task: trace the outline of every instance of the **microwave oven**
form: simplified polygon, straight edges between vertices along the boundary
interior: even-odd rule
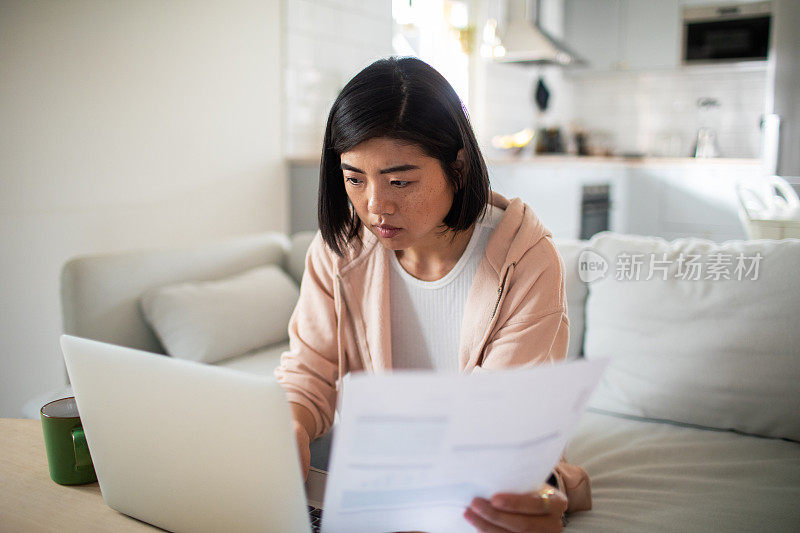
[[[736,4],[701,6],[688,6],[683,9],[683,64],[689,64],[704,62],[766,60],[768,51],[771,20],[771,3],[767,1]]]

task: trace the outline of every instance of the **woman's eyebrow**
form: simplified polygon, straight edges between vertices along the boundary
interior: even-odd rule
[[[387,174],[397,172],[402,172],[412,170],[419,169],[420,167],[416,165],[406,164],[387,168],[379,171],[380,174]],[[341,169],[363,174],[365,174],[364,171],[354,167],[345,163],[341,163]]]
[[[379,173],[382,174],[387,174],[397,172],[402,172],[412,170],[419,169],[420,167],[416,165],[407,164],[403,165],[400,165],[380,170]]]

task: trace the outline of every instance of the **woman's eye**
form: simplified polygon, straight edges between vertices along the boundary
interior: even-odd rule
[[[345,178],[347,182],[353,185],[359,185],[361,182],[361,180],[357,178],[351,177],[347,177]]]
[[[396,186],[402,188],[402,187],[406,187],[409,183],[412,183],[410,181],[396,180],[392,180],[391,183]]]

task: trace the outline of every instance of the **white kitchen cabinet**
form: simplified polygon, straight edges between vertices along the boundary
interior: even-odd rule
[[[625,233],[644,235],[658,235],[660,231],[660,204],[659,197],[663,191],[659,180],[645,171],[637,171],[626,167],[624,171],[627,187],[627,196],[624,202],[620,201],[620,208],[625,210],[627,223]]]
[[[620,59],[620,67],[634,69],[661,68],[674,68],[680,65],[681,45],[681,10],[678,0],[624,0],[622,11],[625,17],[624,21],[622,55]]]
[[[543,223],[552,233],[555,238],[578,239],[581,231],[582,188],[586,185],[610,185],[611,204],[609,208],[609,229],[622,232],[627,231],[624,207],[626,195],[624,191],[625,179],[624,173],[613,165],[567,164],[557,161],[531,163],[522,162],[500,163],[489,163],[490,182],[493,190],[509,198],[519,197],[530,206]]]
[[[599,71],[614,70],[664,68],[673,68],[679,65],[680,52],[681,20],[680,2],[676,0],[565,0],[565,42],[588,61],[586,69]]]
[[[736,191],[737,180],[753,177],[754,173],[740,168],[726,168],[707,165],[703,167],[685,168],[658,168],[655,174],[660,191],[658,195],[658,235],[668,239],[678,236],[692,235],[716,241],[745,238],[744,230],[738,215],[738,201]]]
[[[564,41],[572,50],[588,62],[587,68],[593,70],[606,70],[614,68],[618,64],[621,53],[620,39],[622,20],[620,15],[621,9],[621,0],[566,0],[565,4],[564,25]]]
[[[583,185],[610,185],[609,229],[616,232],[660,237],[670,240],[681,237],[695,237],[718,241],[746,238],[738,216],[738,203],[735,190],[737,181],[758,176],[761,168],[757,161],[701,161],[688,159],[627,161],[590,158],[543,157],[526,160],[489,162],[492,188],[507,197],[519,197],[528,204],[557,238],[580,238],[581,196]]]
[[[536,168],[526,165],[513,165],[489,170],[492,189],[508,198],[520,197],[529,205],[553,234],[559,237],[570,237],[579,233],[580,227],[580,185],[578,180],[555,167]]]

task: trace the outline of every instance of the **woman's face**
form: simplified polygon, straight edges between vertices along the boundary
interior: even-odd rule
[[[368,140],[341,154],[341,165],[347,194],[363,224],[374,234],[385,247],[394,250],[402,250],[413,247],[421,250],[440,245],[443,239],[436,234],[444,230],[443,221],[453,204],[454,192],[438,160],[427,155],[416,145],[382,137]]]

